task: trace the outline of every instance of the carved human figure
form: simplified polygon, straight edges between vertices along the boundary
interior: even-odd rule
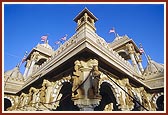
[[[31,102],[30,105],[35,105],[37,96],[37,94],[39,90],[33,87],[32,88],[31,86],[30,91],[32,95],[31,98],[32,96],[32,98],[30,102]]]
[[[46,97],[45,95],[46,99],[46,103],[49,103],[51,98],[51,95],[53,90],[51,89],[53,89],[52,84],[53,83],[47,80],[46,81],[46,88],[47,86],[46,91]]]
[[[33,91],[31,87],[28,94],[28,97],[27,104],[30,105],[32,104],[33,95]]]
[[[46,87],[43,81],[42,87],[39,91],[39,95],[40,101],[41,103],[45,103],[46,101],[45,97],[46,93]]]
[[[122,91],[121,90],[119,98],[120,106],[124,105],[124,103]]]
[[[79,69],[80,63],[78,60],[74,62],[76,63],[75,64],[74,68],[75,72],[73,72],[74,76],[72,76],[73,82],[72,91],[76,91],[74,90],[79,86],[79,82],[80,80],[79,79],[80,73]]]
[[[92,80],[92,84],[93,92],[95,97],[101,97],[99,94],[99,82],[101,73],[98,69],[98,66],[93,66],[93,70],[92,74],[93,74]]]
[[[151,100],[150,102],[151,108],[153,111],[157,111],[156,110],[157,107],[155,103]]]
[[[72,76],[73,83],[72,90],[73,94],[72,92],[72,97],[75,98],[82,98],[84,94],[83,95],[84,92],[82,88],[80,88],[82,87],[78,88],[81,83],[82,83],[82,79],[80,77],[81,73],[80,69],[79,71],[81,65],[80,61],[76,60],[78,61],[75,61],[75,65],[74,68],[75,72],[73,72],[74,76]],[[75,90],[77,90],[77,94],[75,96],[74,92],[75,94]]]
[[[27,95],[28,94],[22,93],[19,98],[19,100],[18,104],[19,102],[18,107],[22,107],[28,103],[26,103],[27,99]]]
[[[142,89],[140,93],[141,93],[142,103],[142,104],[145,108],[150,109],[150,105],[147,95],[146,91],[143,89]]]
[[[125,87],[127,88],[127,92],[128,94],[126,94],[126,99],[125,99],[126,105],[128,105],[129,106],[129,108],[132,108],[133,106],[135,104],[133,103],[133,99],[131,97],[133,97],[132,88],[131,85],[129,83],[126,83]],[[130,97],[130,96],[132,96]],[[129,94],[129,95],[128,95]]]

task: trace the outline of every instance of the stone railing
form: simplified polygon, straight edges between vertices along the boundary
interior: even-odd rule
[[[75,33],[73,36],[58,48],[51,57],[46,60],[43,64],[38,67],[37,68],[33,73],[32,75],[35,74],[40,71],[44,69],[49,63],[50,62],[56,57],[60,55],[63,51],[70,47],[71,45],[76,43],[77,41],[77,36]]]
[[[123,66],[125,67],[123,68],[127,68],[127,69],[132,71],[133,73],[134,69],[133,66],[126,60],[119,55],[116,51],[114,51],[110,48],[108,43],[102,38],[98,36],[97,37],[97,41],[95,41],[99,44],[98,45],[104,48],[108,51],[109,51],[112,56],[113,56],[117,63],[119,63]]]

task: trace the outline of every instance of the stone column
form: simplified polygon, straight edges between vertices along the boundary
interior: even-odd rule
[[[143,69],[141,56],[139,53],[136,53],[137,60],[138,62],[139,68],[141,72],[142,74],[144,70],[145,69]]]
[[[125,46],[128,48],[128,52],[132,61],[133,67],[136,69],[134,70],[138,70],[137,71],[141,76],[141,73],[139,69],[134,55],[135,53],[134,47],[132,43],[129,43]]]
[[[23,77],[26,78],[28,72],[28,68],[26,67],[24,72]]]
[[[26,68],[24,72],[23,77],[26,78],[29,70],[30,64],[31,63],[29,59],[28,61],[27,59]]]
[[[33,71],[33,67],[35,63],[35,60],[32,60],[30,68],[28,72],[27,76],[31,75]]]
[[[33,66],[34,68],[35,63],[38,59],[39,55],[39,52],[33,52],[33,54],[32,54],[30,59],[31,63],[30,68],[28,72],[28,75],[27,76],[31,75],[33,71]]]

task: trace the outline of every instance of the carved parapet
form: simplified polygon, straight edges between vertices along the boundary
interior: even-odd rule
[[[102,38],[98,36],[97,39],[97,43],[107,49],[110,50],[109,44]]]
[[[120,106],[119,107],[120,109],[125,111],[126,110],[132,110],[134,108],[134,104],[133,100],[134,96],[133,91],[133,87],[130,85],[129,80],[128,78],[125,78],[121,80],[117,80],[119,85],[121,86],[118,88],[118,89],[120,93],[119,92],[118,98],[119,102],[118,102]]]

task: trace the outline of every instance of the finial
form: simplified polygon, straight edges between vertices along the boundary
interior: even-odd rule
[[[19,68],[20,64],[21,63],[19,63],[15,66]]]
[[[129,38],[127,34],[125,34],[125,37]]]
[[[48,44],[48,40],[46,40],[45,44]]]

